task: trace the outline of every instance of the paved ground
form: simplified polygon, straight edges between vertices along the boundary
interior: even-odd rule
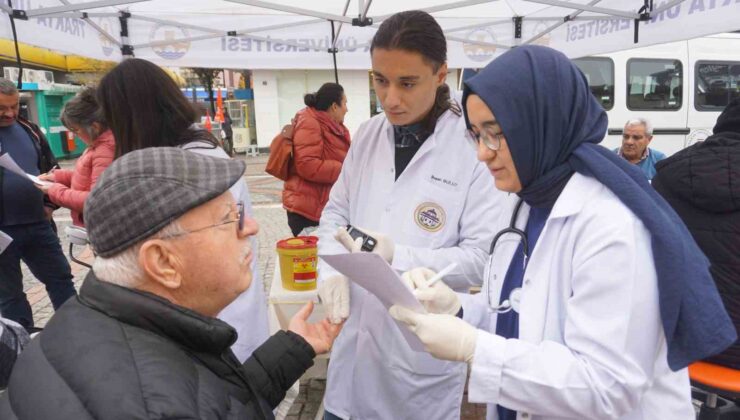
[[[258,262],[263,279],[265,290],[269,288],[275,261],[274,246],[277,240],[290,236],[285,213],[281,206],[282,182],[263,172],[267,157],[264,155],[255,157],[246,157],[247,171],[245,175],[252,199],[254,214],[260,226],[259,238],[260,250]],[[324,393],[325,381],[313,379],[302,384],[299,393],[285,420],[314,420]],[[53,314],[53,309],[43,285],[34,279],[28,269],[24,265],[24,289],[32,306],[36,325],[42,328]],[[71,224],[69,211],[61,209],[54,213],[63,248],[68,255],[68,243],[63,232],[65,227]],[[477,420],[485,418],[485,406],[465,403],[461,415],[462,420]],[[72,262],[72,269],[75,276],[75,286],[79,287],[87,271],[85,267]],[[76,256],[84,261],[93,258],[89,250],[78,249],[74,250]],[[73,161],[62,162],[62,167],[73,167]]]

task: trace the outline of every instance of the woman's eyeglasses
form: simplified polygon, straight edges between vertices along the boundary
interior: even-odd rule
[[[479,143],[482,141],[485,146],[489,149],[493,151],[498,151],[501,146],[501,141],[503,136],[502,132],[495,133],[491,133],[490,131],[485,129],[480,132],[476,132],[476,131],[472,129],[468,129],[469,135],[475,142]]]

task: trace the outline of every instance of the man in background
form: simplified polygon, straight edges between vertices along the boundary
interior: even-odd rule
[[[646,118],[639,118],[628,121],[624,126],[622,146],[614,151],[626,160],[633,164],[638,166],[650,181],[655,174],[655,164],[659,161],[665,158],[665,154],[661,152],[648,147],[653,137],[653,128],[651,123]]]
[[[31,307],[23,290],[23,277],[20,262],[25,262],[33,274],[45,285],[55,311],[69,298],[75,294],[70,265],[65,257],[51,220],[55,207],[29,179],[4,169],[0,167],[0,230],[12,238],[12,242],[0,255],[0,312],[2,316],[17,322],[28,329],[32,329],[34,323]],[[19,117],[20,98],[14,82],[0,78],[0,154],[7,154],[27,173],[37,175],[51,171],[57,164],[46,139],[38,126]]]

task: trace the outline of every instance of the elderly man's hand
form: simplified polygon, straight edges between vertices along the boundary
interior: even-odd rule
[[[356,228],[354,228],[372,237],[376,240],[376,244],[372,252],[379,255],[391,265],[395,250],[395,246],[393,241],[389,236],[362,228]],[[340,243],[351,253],[362,252],[362,238],[353,239],[344,227],[339,227],[336,232],[334,238]]]
[[[289,324],[289,330],[303,337],[311,346],[317,354],[327,353],[331,348],[334,341],[342,329],[343,323],[337,324],[333,324],[326,319],[318,323],[312,324],[307,322],[308,317],[312,314],[314,306],[313,302],[309,302],[298,312],[294,315]]]

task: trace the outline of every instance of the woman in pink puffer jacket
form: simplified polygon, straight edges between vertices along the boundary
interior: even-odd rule
[[[115,145],[113,136],[103,118],[96,99],[94,89],[88,88],[66,103],[59,118],[65,126],[86,144],[87,148],[77,160],[74,170],[61,169],[39,176],[43,180],[53,182],[53,184],[38,187],[47,194],[53,203],[71,210],[72,221],[75,226],[84,226],[83,211],[85,199],[101,174],[112,162],[115,152]]]

